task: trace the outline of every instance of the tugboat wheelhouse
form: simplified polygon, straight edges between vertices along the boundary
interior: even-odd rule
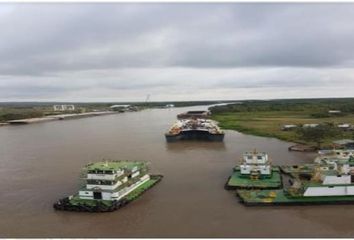
[[[240,189],[279,189],[282,185],[282,180],[279,167],[277,166],[272,166],[270,159],[268,157],[268,153],[263,152],[252,151],[254,152],[244,152],[241,159],[241,163],[233,168],[233,173],[228,179],[225,185],[225,190]]]
[[[253,151],[255,152],[247,152],[243,154],[242,162],[240,166],[240,170],[242,175],[249,175],[253,176],[257,178],[262,177],[271,177],[272,172],[271,167],[270,161],[267,154],[263,152],[259,152]]]
[[[114,211],[133,200],[152,187],[162,179],[162,175],[152,175],[148,174],[148,168],[146,163],[142,162],[118,161],[103,161],[105,162],[100,162],[88,164],[83,170],[83,184],[77,194],[60,200],[54,204],[54,208],[58,210],[78,211],[101,212]]]
[[[101,162],[87,165],[87,172],[85,180],[86,182],[85,186],[79,191],[79,198],[84,199],[88,199],[95,200],[93,199],[112,200],[118,200],[125,196],[131,191],[137,187],[150,179],[150,177],[147,173],[147,168],[145,164],[133,162]]]

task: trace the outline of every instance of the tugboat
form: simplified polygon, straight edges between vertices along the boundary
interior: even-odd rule
[[[116,210],[137,198],[147,190],[152,187],[162,179],[162,175],[149,175],[147,164],[143,162],[117,161],[105,161],[88,164],[83,170],[84,182],[81,188],[77,194],[62,199],[52,205],[56,210],[96,212],[108,212]]]
[[[225,186],[225,190],[240,189],[276,189],[282,187],[282,181],[279,167],[273,166],[272,165],[267,153],[263,152],[257,152],[256,150],[252,152],[245,152],[241,159],[241,164],[233,168],[233,174],[229,178]]]
[[[167,142],[174,142],[180,140],[191,140],[195,139],[199,140],[216,141],[223,141],[224,136],[224,132],[220,129],[215,121],[207,119],[202,119],[196,118],[198,119],[187,119],[179,120],[173,124],[169,131],[165,135]]]
[[[273,190],[254,190],[250,191],[242,190],[238,190],[237,193],[243,203],[247,205],[294,205],[317,204],[329,204],[354,203],[354,174],[353,169],[350,165],[350,160],[341,158],[334,160],[311,164],[281,168],[282,171],[290,176],[289,183],[290,185],[283,189]]]

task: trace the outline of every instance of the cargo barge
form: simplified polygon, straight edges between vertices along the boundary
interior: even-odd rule
[[[281,189],[271,190],[237,190],[237,194],[241,202],[248,206],[259,205],[296,205],[319,204],[354,204],[354,173],[353,160],[351,157],[347,158],[330,158],[319,156],[313,164],[309,164],[281,167],[281,171],[289,177],[289,185]]]
[[[142,162],[114,161],[103,161],[105,162],[100,162],[89,164],[83,169],[84,182],[81,188],[77,194],[59,200],[53,205],[54,209],[58,210],[88,212],[110,212],[121,208],[141,195],[147,190],[151,188],[162,179],[162,175],[152,175],[148,174],[148,169],[146,163]]]
[[[177,118],[180,119],[198,118],[201,118],[206,119],[210,118],[211,114],[211,112],[210,111],[206,111],[202,110],[204,111],[188,111],[177,115]]]
[[[175,142],[181,140],[197,140],[216,141],[221,142],[224,138],[224,132],[220,129],[215,121],[207,119],[183,119],[178,121],[174,123],[167,133],[165,133],[165,137],[167,142]]]
[[[238,165],[233,169],[233,173],[228,179],[225,185],[225,190],[242,189],[279,189],[282,185],[282,180],[280,171],[279,167],[272,165],[267,153],[254,151],[255,152],[245,152],[242,156],[240,165]]]

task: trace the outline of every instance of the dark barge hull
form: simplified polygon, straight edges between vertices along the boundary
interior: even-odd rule
[[[129,197],[129,195],[117,201],[116,200],[112,201],[110,205],[109,206],[97,200],[95,205],[89,205],[84,203],[80,204],[75,204],[75,205],[71,203],[69,198],[68,197],[61,199],[55,203],[53,205],[54,209],[57,210],[67,211],[84,212],[111,212],[117,210],[122,207],[133,201],[145,192],[161,181],[163,177],[162,175],[150,175],[151,180],[152,179],[156,181],[152,184],[147,188],[142,191],[137,195],[132,196],[134,197]]]
[[[219,142],[223,141],[224,137],[224,134],[212,134],[208,132],[195,130],[196,131],[186,131],[176,135],[171,135],[165,134],[166,140],[168,142],[175,142],[181,140],[195,140],[214,141]]]

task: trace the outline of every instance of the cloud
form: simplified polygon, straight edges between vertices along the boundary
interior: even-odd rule
[[[108,98],[122,100],[127,99],[138,100],[150,92],[158,99],[230,99],[239,97],[233,91],[240,91],[242,98],[265,98],[277,95],[282,96],[277,89],[291,89],[293,96],[302,95],[341,95],[331,89],[345,85],[353,86],[354,45],[353,4],[349,3],[344,4],[236,3],[171,4],[163,3],[156,4],[98,3],[72,4],[65,3],[53,4],[1,3],[0,8],[0,100],[82,99],[97,100]],[[345,95],[351,95],[348,89],[338,90]],[[321,91],[313,91],[317,86]],[[283,92],[283,97],[290,96]]]
[[[71,71],[63,72],[55,76],[28,77],[18,76],[8,76],[0,78],[0,96],[5,100],[29,100],[33,99],[50,100],[81,101],[143,101],[147,94],[151,94],[151,100],[158,101],[169,100],[232,99],[258,99],[301,97],[346,97],[351,96],[354,85],[354,70],[349,68],[323,68],[319,69],[299,68],[221,68],[196,68],[171,67],[167,68],[123,68],[112,70],[99,70]]]

